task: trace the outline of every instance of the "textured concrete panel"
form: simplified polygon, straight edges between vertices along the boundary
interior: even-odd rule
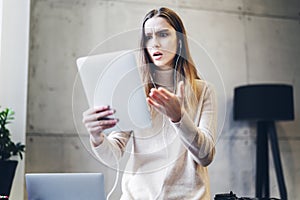
[[[291,139],[287,139],[281,140],[279,141],[281,159],[286,186],[287,189],[288,199],[299,199],[300,197],[299,193],[300,183],[300,156],[299,158],[300,150],[300,143],[299,138],[289,138]],[[271,192],[275,195],[276,193],[279,198],[279,189],[276,178],[275,173],[273,161],[271,159],[270,164],[270,168],[273,169],[270,173],[271,173],[270,184]]]
[[[26,153],[30,155],[26,161],[26,171],[29,172],[81,172],[93,172],[104,167],[99,163],[96,160],[86,149],[82,144],[78,136],[58,135],[44,135],[30,134],[27,138],[28,145],[27,146]]]
[[[241,11],[243,7],[243,3],[242,0],[213,0],[209,1],[203,0],[181,0],[183,1],[178,1],[180,6],[194,9],[205,10],[211,10],[225,12],[232,11],[236,12],[240,12]]]
[[[298,79],[300,74],[300,36],[300,23],[294,20],[279,19],[260,17],[249,17],[246,23],[247,53],[249,69],[249,83],[281,83],[293,85],[294,89],[295,120],[294,122],[281,122],[277,125],[282,128],[278,130],[278,134],[285,137],[290,136],[297,136],[300,131],[300,117],[299,119],[300,108],[298,103],[300,98],[300,92],[299,94],[300,87]]]
[[[260,15],[276,17],[288,18],[299,19],[300,17],[299,13],[300,11],[300,2],[297,0],[291,0],[287,2],[280,0],[263,0],[265,1],[257,0],[212,0],[208,1],[204,0],[189,0],[155,1],[151,1],[151,3],[147,0],[133,1],[135,0],[119,0],[124,1],[133,4],[142,2],[146,4],[151,5],[156,8],[163,6],[166,6],[174,9],[175,10],[179,10],[182,8],[187,8],[199,10],[206,10],[224,12],[231,12],[243,14]]]
[[[29,75],[28,121],[27,130],[30,132],[44,133],[42,132],[61,133],[70,133],[74,132],[72,116],[72,91],[77,69],[75,61],[79,56],[88,55],[90,50],[100,41],[106,37],[106,22],[105,18],[106,8],[106,3],[100,2],[92,2],[89,4],[73,4],[66,2],[38,1],[32,1],[31,18],[31,23]]]
[[[211,186],[211,194],[223,193],[227,193],[231,191],[235,192],[239,197],[243,196],[247,196],[249,197],[254,196],[255,190],[255,149],[255,143],[252,135],[248,134],[248,136],[244,137],[232,136],[222,137],[218,142],[216,146],[216,156],[213,162],[209,167],[210,180]]]
[[[250,16],[246,22],[247,43],[248,49],[249,67],[250,69],[249,74],[251,82],[258,81],[263,82],[274,81],[293,84],[296,78],[296,75],[299,75],[300,56],[300,25],[298,21],[281,19],[275,19],[260,17],[254,17]]]
[[[257,0],[209,0],[211,1],[203,0],[173,0],[169,1],[165,0],[162,1],[158,0],[149,1],[149,0],[117,0],[113,2],[125,2],[131,5],[142,3],[150,6],[153,8],[157,8],[165,6],[173,9],[177,11],[183,8],[186,8],[198,10],[204,10],[222,12],[232,12],[241,14],[260,15],[275,17],[289,18],[298,19],[300,18],[299,11],[300,13],[300,2],[297,0],[291,0],[287,2],[280,0],[263,0],[265,1]]]
[[[242,0],[212,0],[208,1],[204,0],[155,0],[119,0],[119,2],[125,2],[131,4],[140,4],[149,5],[153,8],[168,7],[177,11],[183,8],[186,8],[200,10],[205,10],[226,11],[240,11],[242,10],[243,2]]]
[[[277,0],[263,0],[265,1],[257,0],[244,0],[244,11],[248,13],[260,15],[270,16],[274,16],[278,17],[300,19],[300,1],[298,0],[291,0],[287,1]]]
[[[215,159],[209,168],[211,183],[211,190],[212,194],[221,193],[227,193],[231,190],[240,197],[255,197],[255,185],[256,163],[256,149],[255,134],[251,134],[246,137],[224,137],[217,143],[216,150],[216,155]],[[300,144],[299,140],[288,139],[290,140],[280,140],[279,142],[281,159],[285,181],[289,199],[299,199],[299,195],[297,189],[300,185],[300,161],[299,157],[300,149]],[[272,197],[280,198],[279,189],[277,182],[271,149],[269,149],[270,161],[269,159],[270,179],[270,193]]]
[[[121,1],[126,2],[132,4],[137,3],[141,3],[145,4],[150,5],[153,7],[151,8],[156,8],[163,7],[163,6],[171,8],[177,11],[181,9],[181,8],[185,8],[201,10],[206,10],[227,11],[241,11],[242,9],[243,4],[242,0],[212,0],[208,1],[204,0],[164,0],[155,0],[151,1],[147,0],[119,0],[121,3]]]
[[[150,6],[151,9],[162,7],[166,7],[173,8],[179,5],[178,0],[154,0],[148,1],[150,0],[118,0],[114,2],[123,2],[129,5],[127,6],[130,7],[135,5],[133,4],[139,4],[147,6]]]
[[[236,14],[220,13],[205,11],[200,11],[188,9],[182,9],[180,13],[186,26],[188,36],[192,38],[196,43],[194,45],[191,41],[191,52],[197,66],[204,79],[214,84],[218,96],[219,112],[219,125],[220,131],[228,132],[229,126],[233,120],[232,113],[232,108],[233,88],[238,85],[245,84],[247,80],[246,58],[245,54],[244,21],[244,17]],[[208,55],[216,65],[216,67],[207,61]],[[224,125],[224,114],[226,123]],[[238,74],[238,76],[234,76],[234,74]]]
[[[145,15],[148,12],[153,8],[151,5],[145,4],[147,5],[141,4],[130,4],[126,2],[115,2],[110,2],[107,11],[108,22],[107,27],[107,31],[109,34],[106,41],[107,45],[106,51],[113,51],[127,49],[134,49],[139,48],[139,42],[141,30],[142,22]]]

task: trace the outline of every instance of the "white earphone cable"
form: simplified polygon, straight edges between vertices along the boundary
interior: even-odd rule
[[[178,64],[177,66],[179,58],[181,55],[182,47],[182,43],[180,39],[179,41],[179,45],[180,47],[178,56],[175,63],[173,79],[174,85],[174,94],[176,94],[177,84],[177,72]]]
[[[119,161],[117,157],[113,152],[112,150],[112,155],[113,153],[115,160],[116,158],[117,170],[115,181],[114,184],[112,188],[108,194],[106,198],[106,200],[110,200],[109,199],[113,192],[116,188],[118,181],[119,177],[119,173],[120,169],[118,168],[120,168],[119,163]]]

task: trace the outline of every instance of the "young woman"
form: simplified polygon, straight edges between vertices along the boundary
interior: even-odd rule
[[[213,88],[206,82],[199,78],[189,51],[185,29],[181,20],[175,12],[167,8],[162,8],[150,11],[145,17],[142,25],[141,48],[141,70],[147,96],[147,101],[151,108],[153,127],[145,130],[124,132],[112,132],[107,136],[103,134],[103,130],[113,127],[118,123],[118,119],[107,119],[116,111],[109,106],[101,106],[89,109],[83,115],[83,122],[89,131],[92,148],[99,159],[108,165],[113,165],[123,155],[130,136],[132,140],[133,149],[127,164],[122,183],[122,199],[210,199],[209,181],[207,167],[212,162],[214,155],[214,138],[217,122],[216,99]]]

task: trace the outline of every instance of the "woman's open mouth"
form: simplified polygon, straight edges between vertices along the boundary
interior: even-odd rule
[[[160,60],[162,58],[163,54],[160,52],[154,52],[152,55],[155,60]]]

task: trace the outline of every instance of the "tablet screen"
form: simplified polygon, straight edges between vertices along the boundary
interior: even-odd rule
[[[126,131],[147,128],[151,126],[151,119],[149,109],[146,100],[146,96],[144,90],[144,86],[142,82],[136,60],[135,52],[128,50],[126,51],[121,51],[84,57],[77,59],[77,64],[79,72],[87,98],[90,107],[102,105],[108,105],[117,110],[113,117],[120,120],[114,128],[108,129],[109,132],[116,130]]]

